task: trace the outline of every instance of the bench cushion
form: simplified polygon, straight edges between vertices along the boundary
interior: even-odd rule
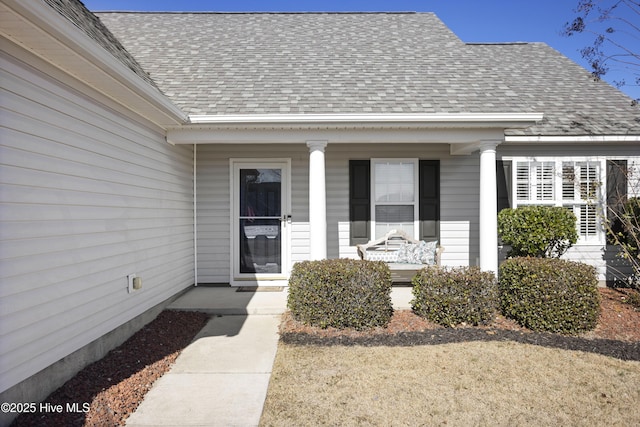
[[[373,261],[381,261],[389,263],[393,263],[397,262],[398,256],[398,250],[370,250],[366,252],[366,260]]]

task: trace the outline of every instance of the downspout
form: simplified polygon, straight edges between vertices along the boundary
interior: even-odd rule
[[[193,218],[194,260],[194,286],[198,287],[198,257],[197,253],[198,251],[197,240],[197,172],[197,163],[196,161],[197,145],[193,143]]]

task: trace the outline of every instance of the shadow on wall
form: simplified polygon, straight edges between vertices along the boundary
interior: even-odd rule
[[[607,245],[602,252],[602,259],[604,262],[606,287],[627,287],[625,279],[633,273],[632,265],[627,261],[619,256],[619,247],[612,245]],[[499,247],[499,262],[500,264],[507,259],[507,255],[510,249],[510,246],[505,245]],[[573,260],[576,261],[583,262],[585,261]],[[602,280],[602,276],[600,276],[600,280]]]
[[[606,282],[608,287],[627,287],[626,282],[626,278],[630,276],[634,271],[630,262],[619,256],[620,252],[620,247],[613,245],[607,245],[603,253],[603,260],[605,261],[606,269]]]

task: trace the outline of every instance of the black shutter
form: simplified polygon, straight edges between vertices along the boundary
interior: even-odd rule
[[[498,160],[496,173],[497,181],[497,211],[499,212],[504,209],[512,207],[510,198],[512,193],[512,184],[511,180],[512,176],[511,170],[513,162],[509,161]]]
[[[627,160],[607,160],[607,215],[610,222],[611,232],[618,233],[623,231],[622,222],[618,219],[624,204],[627,200]]]
[[[419,198],[420,240],[430,241],[439,240],[440,224],[440,185],[439,181],[440,173],[438,160],[421,160],[419,163]]]
[[[367,243],[370,239],[370,160],[350,160],[349,165],[349,210],[350,232],[350,246]]]

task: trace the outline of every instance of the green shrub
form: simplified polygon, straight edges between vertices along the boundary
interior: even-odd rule
[[[636,311],[640,311],[640,291],[635,290],[631,290],[626,296],[624,302],[634,307]]]
[[[515,320],[521,325],[533,330],[573,334],[595,328],[600,310],[600,295],[597,288],[598,281],[595,267],[586,264],[557,259],[527,258],[513,258],[502,263],[499,270],[499,284],[501,308],[504,315]]]
[[[380,262],[344,259],[331,259],[333,260],[310,261],[301,262],[294,265],[289,281],[288,307],[295,319],[307,324],[324,328],[330,327],[343,328],[351,327],[360,330],[380,326],[385,327],[389,322],[393,313],[391,298],[391,273],[386,263]]]
[[[558,258],[568,250],[577,241],[576,218],[572,211],[562,207],[540,206],[525,206],[514,209],[504,209],[498,213],[498,232],[503,242],[511,247],[508,257],[522,256],[543,257],[547,258],[554,257]]]
[[[483,272],[477,267],[462,267],[450,269],[435,267],[421,269],[412,280],[414,297],[411,303],[413,310],[416,314],[429,320],[445,326],[452,326],[462,323],[467,323],[475,325],[489,323],[494,319],[498,308],[498,297],[496,280],[492,272]]]

